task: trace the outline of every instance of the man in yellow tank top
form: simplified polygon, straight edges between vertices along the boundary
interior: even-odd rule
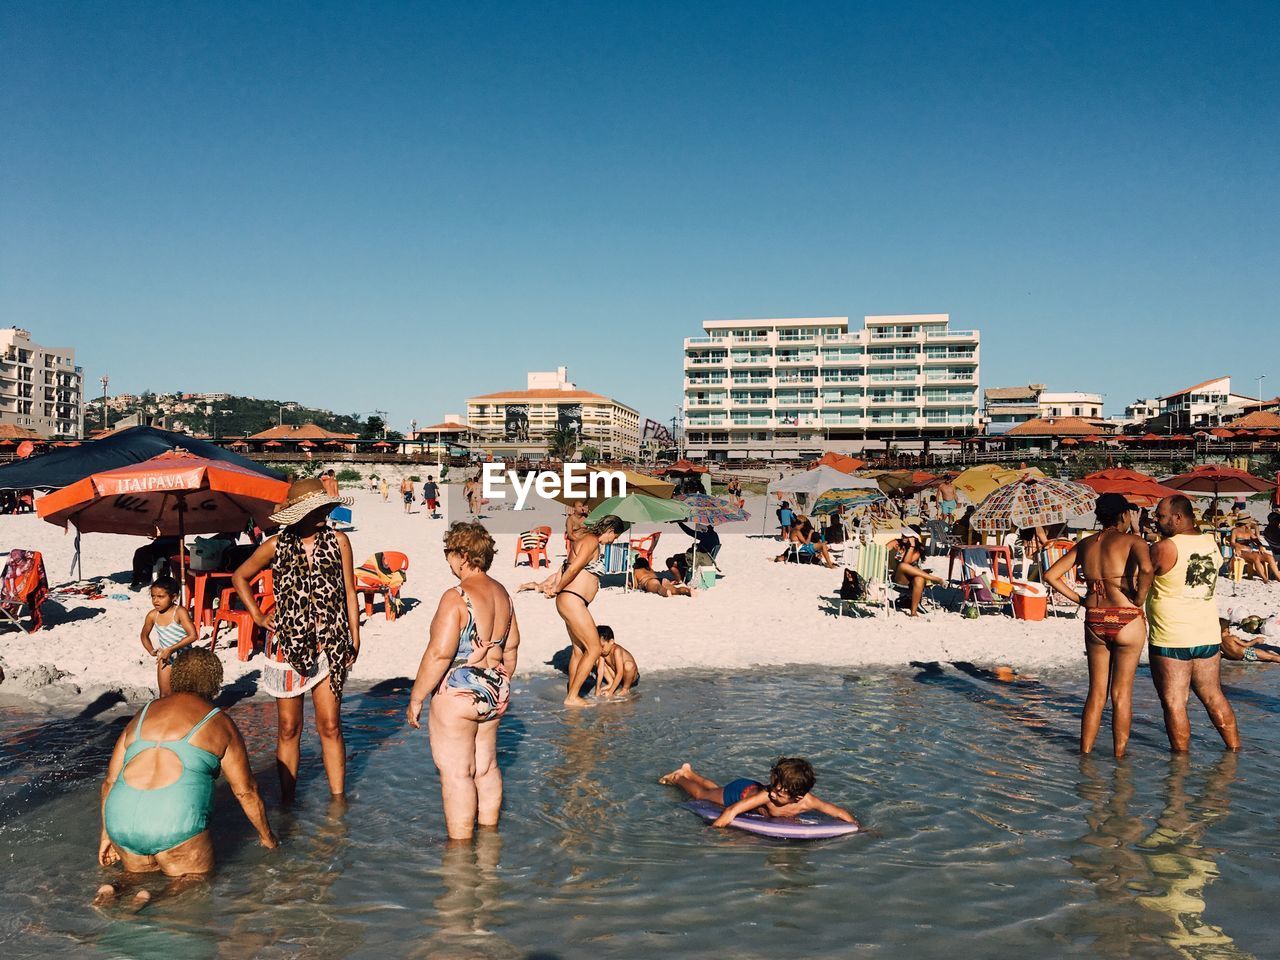
[[[1189,749],[1190,729],[1187,708],[1190,690],[1199,698],[1228,749],[1239,750],[1239,737],[1235,715],[1220,686],[1221,638],[1215,592],[1222,558],[1213,536],[1198,532],[1190,500],[1178,494],[1160,502],[1154,518],[1163,538],[1150,550],[1156,576],[1147,600],[1150,669],[1162,704],[1167,735],[1173,752],[1185,752]]]

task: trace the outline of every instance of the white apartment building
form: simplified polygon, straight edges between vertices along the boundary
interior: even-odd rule
[[[83,369],[75,364],[75,352],[73,348],[49,347],[33,343],[29,331],[16,327],[0,328],[0,421],[33,430],[46,437],[64,436],[82,437],[84,424]]]
[[[979,426],[979,332],[950,330],[948,314],[865,316],[863,330],[850,330],[848,317],[708,321],[703,324],[705,335],[684,340],[684,397],[685,443],[689,457],[719,459],[804,457],[832,450],[848,452],[882,444],[916,448],[928,440],[975,434]]]
[[[1227,376],[1205,381],[1170,395],[1159,398],[1161,412],[1156,424],[1158,429],[1184,430],[1215,427],[1240,416],[1248,404],[1258,402],[1255,398],[1233,392],[1231,386],[1231,378]]]
[[[549,434],[558,429],[567,429],[577,434],[581,446],[594,446],[603,459],[637,460],[639,456],[640,424],[638,411],[615,400],[593,392],[581,390],[567,379],[567,368],[559,367],[556,371],[527,373],[526,389],[505,391],[468,398],[466,419],[472,442],[476,447],[500,459],[514,458],[541,459],[547,455]]]

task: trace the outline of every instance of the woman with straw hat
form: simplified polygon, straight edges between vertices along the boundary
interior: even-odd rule
[[[359,609],[355,587],[352,554],[348,537],[328,527],[327,516],[334,506],[353,502],[329,493],[318,479],[304,479],[291,484],[286,500],[270,518],[282,530],[265,541],[232,577],[236,591],[255,622],[269,632],[262,687],[276,699],[278,711],[277,769],[280,777],[282,803],[292,802],[296,786],[305,694],[311,691],[325,768],[332,796],[341,799],[345,792],[345,748],[341,726],[340,705],[344,681],[359,652]],[[274,605],[264,611],[254,598],[251,581],[270,567]]]

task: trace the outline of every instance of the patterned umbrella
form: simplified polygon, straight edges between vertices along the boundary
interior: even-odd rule
[[[1001,534],[1013,529],[1062,523],[1089,513],[1094,509],[1097,494],[1088,487],[1075,482],[1042,477],[1017,480],[999,487],[977,507],[970,521],[973,529],[983,532]]]
[[[860,488],[854,489],[845,488],[828,490],[819,497],[810,511],[812,515],[819,516],[837,512],[842,506],[846,511],[888,499],[880,490]]]
[[[674,500],[682,502],[689,510],[689,521],[694,524],[712,526],[732,522],[740,522],[750,519],[750,515],[744,510],[725,499],[712,497],[702,494],[689,494],[673,497]]]

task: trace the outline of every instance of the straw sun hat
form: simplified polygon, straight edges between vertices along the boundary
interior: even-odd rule
[[[291,484],[285,500],[270,517],[270,521],[281,526],[287,526],[297,522],[315,510],[328,506],[344,505],[349,506],[353,503],[353,498],[343,498],[334,496],[328,493],[319,479],[302,479]]]

